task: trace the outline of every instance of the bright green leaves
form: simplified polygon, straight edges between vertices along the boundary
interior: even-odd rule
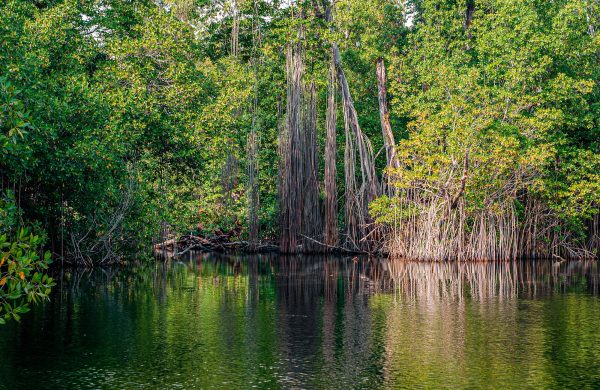
[[[4,222],[0,224],[0,271],[0,325],[7,320],[13,319],[19,321],[22,315],[29,311],[29,305],[48,299],[51,287],[55,285],[53,279],[46,274],[48,267],[51,262],[51,255],[47,251],[41,258],[39,254],[43,243],[43,238],[24,227],[19,228],[13,224],[17,219],[15,215],[18,210],[14,203],[14,198],[9,194],[4,198],[0,200],[0,215]]]
[[[13,168],[21,172],[30,157],[31,150],[25,139],[29,129],[31,129],[30,118],[21,99],[21,91],[17,89],[5,76],[0,75],[0,159],[13,164]]]

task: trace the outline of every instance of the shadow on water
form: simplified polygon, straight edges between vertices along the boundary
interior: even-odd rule
[[[297,388],[510,387],[600,387],[600,336],[597,330],[600,317],[600,274],[597,262],[567,262],[533,261],[488,263],[425,263],[331,257],[231,256],[192,254],[185,260],[122,269],[62,270],[50,302],[34,310],[20,323],[0,328],[1,385],[9,388],[176,387],[226,388],[230,387]]]

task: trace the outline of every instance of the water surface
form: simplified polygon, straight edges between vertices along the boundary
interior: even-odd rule
[[[600,388],[600,274],[597,262],[562,262],[540,261],[489,263],[423,263],[327,257],[250,257],[193,255],[185,261],[123,269],[72,270],[61,273],[50,302],[27,313],[20,324],[11,323],[0,328],[0,387],[12,388],[344,388]]]

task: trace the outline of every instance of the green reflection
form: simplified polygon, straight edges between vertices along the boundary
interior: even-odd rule
[[[251,388],[499,388],[600,388],[600,337],[597,330],[600,311],[598,266],[593,262],[555,263],[550,262],[496,263],[391,263],[380,260],[310,257],[226,257],[198,256],[184,261],[125,269],[71,270],[56,276],[58,281],[51,302],[33,311],[21,324],[11,324],[0,329],[0,388],[140,388]]]

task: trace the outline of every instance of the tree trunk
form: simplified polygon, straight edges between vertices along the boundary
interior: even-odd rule
[[[329,73],[328,86],[327,114],[326,119],[327,134],[325,152],[325,244],[332,246],[337,246],[338,242],[337,221],[338,212],[337,203],[336,170],[336,150],[337,146],[336,135],[337,120],[336,116],[335,83],[336,76],[333,57]]]
[[[356,138],[360,159],[361,173],[363,178],[363,182],[367,185],[367,190],[370,195],[376,196],[377,192],[377,178],[375,172],[373,153],[372,146],[369,140],[364,134],[360,128],[357,113],[350,93],[348,84],[343,69],[341,58],[337,44],[333,42],[334,59],[337,71],[338,78],[341,89],[343,102],[347,110],[346,118]]]
[[[310,252],[323,249],[314,242],[311,238],[321,237],[323,232],[322,227],[321,209],[319,197],[318,160],[317,149],[316,126],[317,126],[316,91],[314,81],[306,92],[308,97],[304,105],[304,115],[301,151],[302,151],[303,169],[302,175],[303,181],[301,198],[302,202],[303,220],[302,234],[303,238],[303,250]]]
[[[233,0],[233,18],[231,34],[230,38],[231,52],[231,56],[237,57],[239,50],[239,13],[237,0]]]
[[[248,148],[248,161],[247,165],[248,171],[248,214],[249,236],[249,244],[254,245],[258,242],[259,230],[258,212],[259,208],[259,195],[257,177],[258,177],[257,144],[257,134],[255,126],[256,120],[255,118],[257,106],[255,101],[253,116],[251,133],[249,134],[247,146]]]
[[[286,60],[287,90],[286,119],[280,137],[280,154],[281,158],[280,175],[280,205],[281,225],[280,248],[283,253],[293,253],[297,251],[299,234],[302,228],[302,221],[303,207],[302,203],[303,177],[303,164],[301,147],[302,141],[302,75],[304,70],[302,58],[299,47],[290,45],[287,50]]]
[[[370,235],[369,226],[372,222],[368,212],[368,204],[379,195],[379,187],[374,163],[375,159],[371,143],[361,130],[357,114],[350,92],[343,68],[338,46],[336,42],[331,42],[333,63],[340,89],[344,118],[346,145],[344,154],[345,188],[345,221],[347,232],[347,245],[353,249],[371,250],[372,239],[377,237],[374,235]],[[317,1],[312,2],[316,16],[328,23],[332,22],[335,0],[323,0],[321,4]],[[333,209],[329,198],[326,214],[329,221]],[[358,161],[360,168],[360,186],[357,182],[356,167]],[[335,121],[328,121],[328,145],[332,148],[329,138],[330,125]],[[329,156],[334,155],[335,149],[329,149]],[[326,232],[331,232],[332,226],[326,227]],[[328,119],[333,118],[328,108]],[[326,156],[326,166],[331,164]],[[332,174],[333,170],[326,168]]]
[[[475,9],[475,0],[466,0],[465,22],[464,25],[465,30],[469,29],[472,23],[474,13]],[[469,34],[469,39],[470,37],[470,32]]]
[[[247,166],[248,172],[248,212],[249,242],[253,250],[259,239],[259,219],[258,215],[259,207],[259,193],[258,172],[259,168],[258,161],[258,142],[257,129],[259,74],[259,70],[260,62],[258,48],[261,43],[261,38],[256,9],[255,10],[253,20],[253,53],[254,85],[252,111],[252,120],[250,132],[247,143],[248,147],[247,153],[248,159]],[[237,31],[236,33],[234,49],[234,55],[237,55]],[[236,19],[239,12],[237,8],[237,0],[234,3]]]
[[[342,97],[346,135],[345,167],[346,187],[346,226],[348,230],[348,238],[351,244],[355,249],[370,250],[369,242],[364,240],[369,233],[368,226],[372,222],[368,212],[368,204],[378,196],[378,182],[375,169],[373,148],[367,136],[361,131],[356,110],[350,93],[348,84],[343,70],[341,58],[337,44],[334,41],[332,45],[334,60]],[[356,157],[356,148],[358,153],[361,176],[361,185],[357,186],[355,173]]]
[[[377,61],[377,78],[378,82],[379,104],[380,117],[385,150],[386,150],[386,159],[387,163],[386,168],[389,169],[399,168],[400,164],[396,154],[394,137],[389,119],[389,112],[387,100],[386,73],[385,64],[383,58],[379,58]],[[385,175],[388,181],[387,185],[388,189],[390,188],[389,175],[387,172]]]

